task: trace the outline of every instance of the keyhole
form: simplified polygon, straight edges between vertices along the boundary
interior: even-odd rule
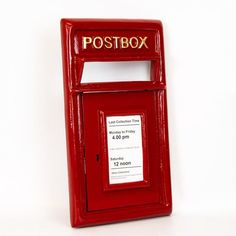
[[[99,154],[96,154],[96,161],[99,161]]]

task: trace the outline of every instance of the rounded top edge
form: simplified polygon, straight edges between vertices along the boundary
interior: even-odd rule
[[[61,21],[61,25],[74,26],[79,28],[90,27],[95,27],[108,28],[112,27],[116,28],[129,27],[134,28],[138,27],[151,28],[162,27],[162,23],[160,20],[152,19],[132,19],[104,18],[62,18]]]

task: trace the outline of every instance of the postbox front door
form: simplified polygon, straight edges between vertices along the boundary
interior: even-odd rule
[[[171,196],[169,162],[166,97],[162,24],[158,21],[145,21],[115,20],[111,21],[81,20],[62,20],[62,37],[64,72],[65,104],[67,135],[71,217],[72,226],[83,226],[156,216],[171,214]],[[81,80],[84,63],[94,61],[136,61],[146,60],[151,61],[151,74],[150,81],[81,84]]]

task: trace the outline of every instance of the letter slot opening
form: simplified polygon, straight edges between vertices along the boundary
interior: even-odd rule
[[[107,82],[117,82],[138,81],[150,81],[151,79],[150,73],[151,67],[151,61],[121,61],[117,62],[85,62],[84,67],[81,83]]]

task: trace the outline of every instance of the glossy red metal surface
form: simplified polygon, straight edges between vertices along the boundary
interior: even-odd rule
[[[65,108],[68,159],[71,223],[72,227],[78,227],[151,217],[171,214],[172,208],[169,157],[166,90],[163,33],[161,21],[147,20],[112,20],[78,19],[62,19],[61,24],[64,80]],[[137,115],[141,117],[142,136],[143,180],[125,183],[113,184],[109,183],[108,172],[107,129],[105,121],[108,116],[120,116]],[[140,61],[142,60],[151,61],[151,76],[150,81],[103,83],[93,83],[81,84],[84,63],[94,61]]]

